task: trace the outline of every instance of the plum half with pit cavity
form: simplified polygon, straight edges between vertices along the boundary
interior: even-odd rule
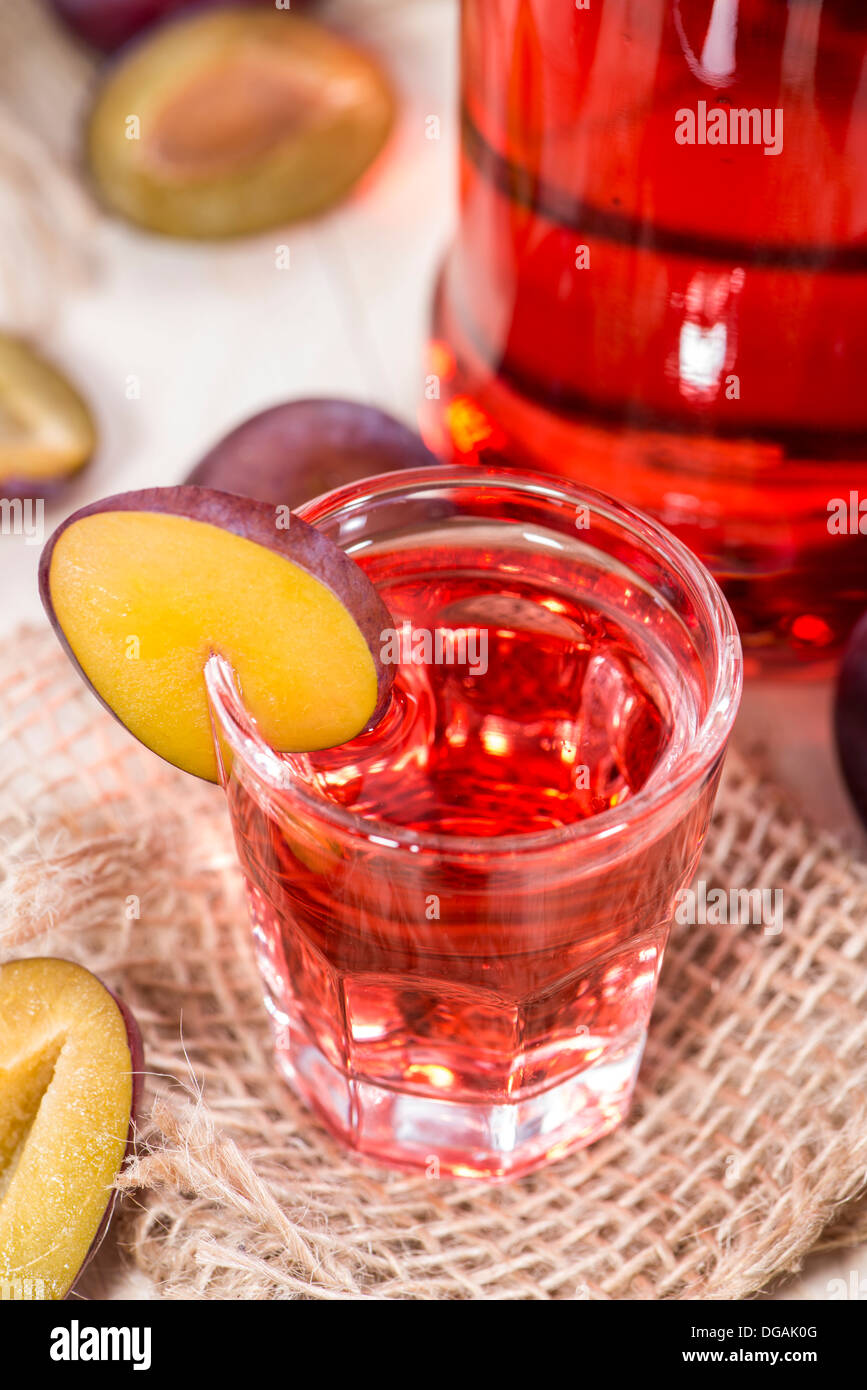
[[[82,398],[65,377],[20,339],[0,333],[0,497],[47,498],[56,493],[85,466],[95,449],[96,433],[92,418]]]
[[[128,1009],[89,971],[69,961],[34,957],[0,963],[0,1284],[12,1299],[63,1299],[98,1245],[113,1208],[115,1178],[133,1142],[135,1116],[141,1089],[143,1055],[139,1031]]]
[[[219,779],[204,674],[210,655],[218,654],[231,664],[245,702],[263,737],[280,752],[308,751],[343,744],[379,718],[387,705],[394,669],[381,658],[382,634],[393,622],[369,578],[336,544],[286,510],[217,491],[187,486],[153,489],[111,497],[72,514],[48,541],[40,561],[40,589],[46,611],[68,655],[100,700],[140,741],[173,764],[210,781]]]
[[[867,827],[867,613],[865,613],[854,628],[844,653],[839,673],[834,710],[834,724],[836,743],[841,770],[855,806],[862,821]]]
[[[417,433],[376,407],[347,400],[329,399],[305,399],[278,405],[249,418],[218,442],[189,474],[188,483],[233,492],[275,505],[283,503],[293,509],[330,490],[380,473],[431,465],[437,462]]]
[[[247,234],[316,214],[336,202],[351,188],[380,151],[392,126],[394,106],[390,86],[374,61],[321,26],[284,11],[235,9],[194,14],[161,27],[121,54],[97,96],[89,124],[87,142],[90,169],[105,206],[149,230],[180,237],[217,238]]]

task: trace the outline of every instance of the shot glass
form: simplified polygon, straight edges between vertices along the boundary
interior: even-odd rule
[[[611,1131],[628,1113],[677,895],[696,869],[741,688],[741,651],[734,619],[718,586],[694,555],[657,523],[601,494],[552,477],[488,469],[432,467],[375,477],[319,497],[298,512],[344,548],[376,583],[393,618],[381,654],[397,664],[391,706],[379,723],[346,746],[311,754],[281,754],[263,742],[225,663],[213,656],[206,671],[214,728],[279,1063],[293,1088],[345,1144],[372,1160],[427,1172],[499,1180],[525,1173]]]

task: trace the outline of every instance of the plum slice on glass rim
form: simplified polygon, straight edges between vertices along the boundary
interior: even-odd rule
[[[219,779],[204,672],[209,657],[219,655],[232,666],[245,705],[263,738],[280,752],[300,752],[338,746],[374,724],[386,708],[394,672],[381,658],[382,633],[393,625],[389,613],[365,572],[326,536],[282,508],[192,485],[127,493],[101,500],[71,515],[47,542],[40,561],[40,592],[48,617],[74,665],[107,709],[146,746],[177,767],[213,782]]]

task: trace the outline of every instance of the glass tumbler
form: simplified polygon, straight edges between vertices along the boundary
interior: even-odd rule
[[[628,1112],[677,895],[697,866],[742,682],[737,628],[721,591],[691,552],[656,523],[598,493],[545,475],[435,466],[380,476],[327,493],[298,511],[356,559],[379,589],[395,625],[382,635],[396,665],[392,703],[379,724],[340,748],[305,754],[279,753],[262,740],[225,663],[212,656],[206,672],[215,733],[279,1064],[297,1092],[345,1144],[374,1160],[427,1172],[502,1179],[526,1172],[610,1131]]]

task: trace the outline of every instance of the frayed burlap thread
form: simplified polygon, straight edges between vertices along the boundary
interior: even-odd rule
[[[749,1297],[799,1267],[807,1252],[867,1236],[867,1051],[867,875],[836,843],[792,817],[782,797],[732,751],[700,873],[712,887],[780,887],[784,894],[784,925],[776,936],[754,927],[679,927],[672,934],[633,1113],[615,1135],[530,1177],[498,1188],[385,1173],[348,1157],[294,1098],[274,1068],[225,807],[220,792],[176,773],[137,745],[88,696],[49,634],[31,629],[6,645],[0,660],[0,957],[52,953],[84,961],[123,995],[139,1018],[146,1045],[147,1091],[137,1155],[121,1178],[124,1196],[113,1234],[163,1297],[245,1299],[732,1299]]]

